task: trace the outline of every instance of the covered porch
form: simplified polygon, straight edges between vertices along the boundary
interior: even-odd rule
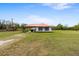
[[[49,26],[45,24],[40,24],[38,27],[38,23],[37,25],[29,25],[25,27],[30,30],[32,32],[47,32],[52,31],[52,30],[51,26]]]

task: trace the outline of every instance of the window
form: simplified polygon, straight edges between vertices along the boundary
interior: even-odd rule
[[[39,27],[38,30],[41,31],[42,31],[42,27]]]
[[[45,31],[49,31],[49,27],[45,27]]]

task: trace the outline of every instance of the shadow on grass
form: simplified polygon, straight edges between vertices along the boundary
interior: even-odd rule
[[[53,31],[51,32],[31,32],[34,33],[53,33]]]

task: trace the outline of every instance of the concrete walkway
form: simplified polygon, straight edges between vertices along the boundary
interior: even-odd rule
[[[25,36],[25,34],[23,33],[21,34],[17,34],[13,36],[6,38],[6,40],[0,40],[0,47],[1,47],[11,44],[20,40],[24,38]]]

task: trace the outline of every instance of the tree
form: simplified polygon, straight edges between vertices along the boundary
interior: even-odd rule
[[[75,30],[79,30],[79,24],[78,24],[74,26],[73,29]]]
[[[18,29],[19,25],[19,24],[13,22],[13,18],[11,21],[6,20],[8,21],[0,19],[0,31],[14,31]]]
[[[63,30],[63,25],[62,24],[58,24],[56,27],[57,30]]]
[[[22,32],[26,32],[26,24],[21,24]]]
[[[15,25],[16,30],[19,30],[20,28],[20,26],[17,22]]]
[[[64,27],[63,25],[63,30],[68,30],[68,26],[66,24]]]
[[[51,26],[52,28],[52,30],[56,30],[56,26]]]

